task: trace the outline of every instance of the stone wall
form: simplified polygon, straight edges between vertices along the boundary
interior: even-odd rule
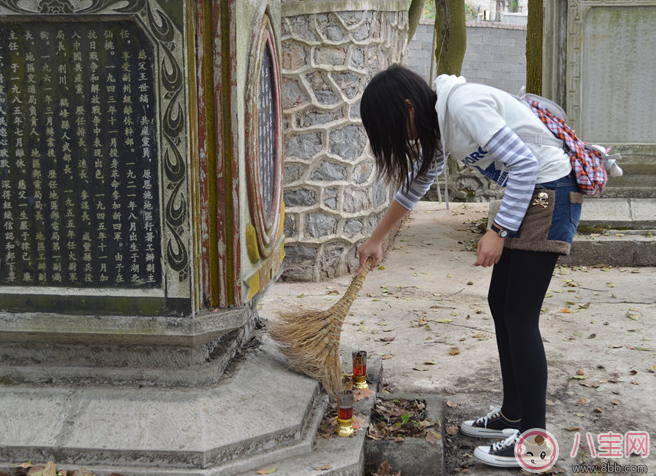
[[[284,200],[286,211],[284,230],[286,241],[283,279],[317,281],[353,272],[357,264],[357,245],[371,234],[389,204],[391,191],[378,177],[359,114],[359,103],[363,90],[374,74],[391,64],[403,62],[407,39],[407,6],[405,1],[378,0],[325,2],[318,1],[288,1],[283,4],[282,35],[282,87],[284,126]]]
[[[469,81],[489,85],[517,95],[525,84],[526,70],[525,44],[526,40],[526,27],[491,22],[467,24],[467,48],[461,73]],[[503,189],[467,166],[449,162],[449,198],[457,201],[478,202],[501,197]],[[408,67],[429,81],[433,51],[433,22],[420,22],[414,37],[408,46]],[[437,200],[437,193],[434,187],[424,198],[430,200]],[[442,188],[445,180],[441,175]]]

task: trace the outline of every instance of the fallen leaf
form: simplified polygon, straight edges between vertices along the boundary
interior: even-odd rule
[[[582,305],[580,304],[577,306],[582,309],[588,309],[591,303],[589,302],[586,303]]]
[[[447,400],[446,403],[450,408],[455,408],[459,405],[451,400]]]
[[[378,339],[378,341],[383,342],[391,342],[395,340],[395,337],[393,336],[391,337],[385,337]]]
[[[598,413],[602,413],[602,411],[601,407],[596,407],[594,410],[594,412]]]
[[[612,404],[617,405],[621,405],[621,401],[618,399],[613,399],[611,402]]]
[[[615,288],[616,287],[614,283],[613,282],[610,282],[606,283],[607,287],[611,288]]]
[[[458,347],[454,347],[450,350],[449,355],[459,355],[460,353],[460,351]]]
[[[648,371],[652,373],[656,373],[656,364],[652,364],[648,369]]]
[[[271,469],[261,470],[257,471],[257,474],[265,475],[266,474],[271,474],[277,471],[277,468],[269,468]]]
[[[404,438],[399,436],[394,439],[395,442],[400,443],[404,441]]]
[[[356,430],[362,428],[364,424],[364,420],[360,417],[355,417],[352,423],[352,426],[354,430]]]
[[[366,389],[356,389],[353,391],[354,399],[355,401],[359,401],[363,399],[371,397],[375,392],[368,388],[364,388]]]
[[[459,430],[457,426],[448,426],[446,429],[447,434],[451,435],[449,436],[454,436],[458,434]]]
[[[425,439],[428,443],[434,445],[439,441],[441,440],[441,435],[434,431],[430,430],[426,433]]]
[[[382,360],[387,360],[391,359],[394,355],[392,354],[386,354],[381,357]]]
[[[546,405],[551,406],[555,406],[555,402],[551,400],[547,399],[546,400]]]
[[[638,372],[637,370],[633,369],[628,372],[632,375],[636,375]]]
[[[576,417],[577,416],[581,418],[585,417],[585,414],[583,413],[576,413]]]
[[[560,312],[563,313],[571,313],[573,312],[569,309],[565,308],[563,309],[561,309]]]
[[[424,365],[436,365],[436,362],[434,361],[428,361],[424,362]]]
[[[608,347],[612,349],[622,348],[624,346],[616,344],[613,344]]]
[[[315,470],[319,471],[323,471],[326,470],[331,469],[331,465],[328,464],[315,468]]]
[[[586,397],[582,397],[576,402],[579,404],[586,404],[590,403],[590,399]]]
[[[636,385],[640,385],[638,384],[640,383],[635,380],[631,380],[631,384]]]
[[[580,429],[580,427],[575,426],[572,426],[564,428],[566,431],[579,431]]]
[[[639,320],[640,318],[640,317],[639,313],[631,311],[627,311],[626,315],[625,316],[635,321]]]
[[[453,319],[441,319],[443,320],[439,320],[438,323],[442,323],[444,324],[449,323],[453,321]]]
[[[418,371],[426,371],[429,369],[425,368],[413,367],[413,370]]]

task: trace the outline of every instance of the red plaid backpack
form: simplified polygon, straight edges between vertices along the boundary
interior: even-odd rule
[[[579,139],[566,123],[566,116],[564,112],[558,105],[547,99],[533,94],[526,94],[521,98],[549,129],[556,138],[564,141],[564,147],[570,158],[577,182],[582,193],[593,196],[602,192],[607,182],[607,174],[606,169],[610,170],[612,176],[622,176],[622,171],[615,161],[620,158],[619,154],[608,156],[608,150],[598,145],[589,145]]]

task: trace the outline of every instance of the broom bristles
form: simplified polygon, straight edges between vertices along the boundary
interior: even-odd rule
[[[280,319],[272,324],[269,332],[272,338],[276,341],[282,353],[287,357],[290,367],[320,381],[324,386],[328,393],[334,394],[342,389],[342,370],[338,352],[342,326],[344,320],[371,266],[371,259],[369,259],[360,275],[354,277],[345,294],[338,302],[327,311],[311,310],[299,310],[279,313]]]

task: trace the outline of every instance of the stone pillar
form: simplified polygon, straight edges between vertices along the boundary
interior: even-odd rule
[[[357,245],[370,235],[389,203],[390,191],[378,177],[359,114],[359,102],[364,88],[374,74],[392,64],[404,62],[407,37],[407,2],[394,0],[338,1],[289,1],[282,4],[282,80],[285,148],[284,183],[286,254],[283,275],[285,279],[318,281],[354,271],[357,261]]]

